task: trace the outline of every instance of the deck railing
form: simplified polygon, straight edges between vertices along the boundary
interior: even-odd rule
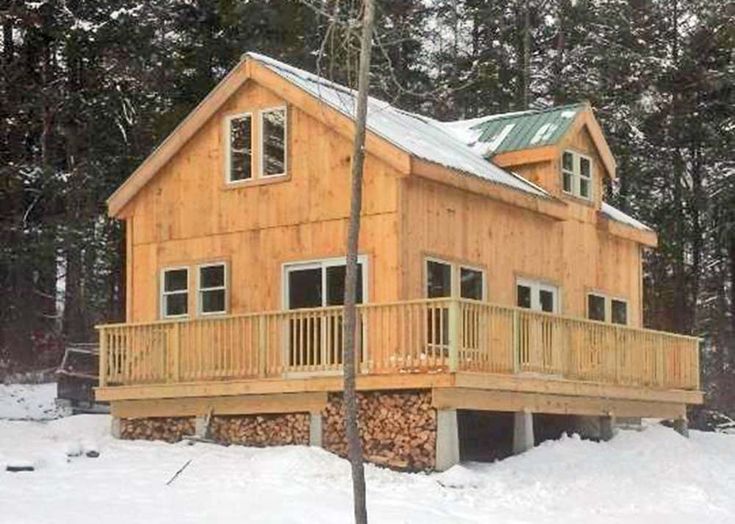
[[[491,373],[531,373],[581,381],[672,389],[699,389],[698,338],[560,316],[469,300],[447,299],[429,299],[384,304],[365,304],[358,307],[358,373],[365,374],[468,372]],[[136,324],[100,325],[100,385],[117,385],[192,382],[230,379],[287,378],[340,373],[342,368],[342,307],[330,307]]]

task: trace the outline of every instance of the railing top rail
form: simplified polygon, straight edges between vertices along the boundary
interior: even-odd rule
[[[641,332],[654,335],[661,335],[700,342],[703,338],[695,336],[669,332],[647,328],[643,328],[620,324],[614,324],[606,322],[554,313],[533,310],[516,306],[512,306],[463,298],[458,300],[462,303],[490,307],[496,309],[508,310],[509,312],[516,311],[525,315],[541,316],[579,323],[598,326],[610,329]]]
[[[616,330],[640,333],[699,342],[701,338],[692,336],[650,329],[610,323],[552,313],[542,312],[519,307],[475,300],[446,297],[442,298],[420,299],[360,304],[358,308],[363,310],[410,305],[418,305],[447,304],[452,302],[495,309],[510,312],[517,312],[526,316],[532,316],[547,317],[564,321]],[[193,322],[206,323],[212,323],[235,319],[255,318],[263,316],[276,317],[289,317],[320,313],[340,312],[344,306],[329,306],[324,307],[296,309],[290,310],[276,310],[248,313],[217,315],[205,317],[166,319],[145,322],[123,323],[108,323],[95,326],[98,330],[116,329],[149,326],[171,326]]]

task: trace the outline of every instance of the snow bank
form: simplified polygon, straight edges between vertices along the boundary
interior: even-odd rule
[[[60,415],[55,405],[56,389],[56,383],[47,383],[45,384],[14,384],[6,385],[0,384],[0,419],[43,420],[56,418]]]
[[[7,523],[97,522],[102,514],[108,524],[139,522],[156,523],[340,523],[349,522],[351,514],[348,463],[322,450],[298,446],[264,449],[114,440],[108,434],[109,416],[89,415],[44,422],[0,421],[0,466],[21,459],[35,464],[38,470],[28,473],[0,473],[0,521]],[[609,443],[596,443],[569,437],[547,442],[523,455],[493,464],[467,464],[440,474],[402,474],[367,466],[370,521],[377,523],[612,523],[644,523],[735,522],[735,436],[694,432],[688,441],[666,427],[652,426],[641,432],[622,432]],[[70,452],[92,448],[100,450],[100,458],[90,458]],[[170,487],[165,484],[188,459],[192,462]]]

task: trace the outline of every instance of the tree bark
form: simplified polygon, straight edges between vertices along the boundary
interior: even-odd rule
[[[347,245],[344,308],[344,335],[345,339],[343,351],[345,419],[345,427],[348,445],[348,457],[351,465],[353,485],[354,517],[357,524],[367,524],[366,493],[362,447],[359,433],[356,388],[356,353],[355,348],[357,321],[357,312],[356,307],[358,266],[357,261],[362,201],[362,189],[367,109],[375,7],[374,0],[365,0],[363,6],[363,18],[358,78],[358,88],[351,172],[351,201]]]

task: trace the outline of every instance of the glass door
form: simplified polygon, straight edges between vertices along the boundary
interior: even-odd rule
[[[293,367],[328,367],[342,364],[343,329],[342,325],[343,319],[342,310],[328,312],[318,311],[308,311],[289,320],[288,337],[289,364]],[[344,304],[346,264],[343,258],[295,264],[285,266],[285,285],[284,296],[286,309],[293,310],[340,306]],[[363,277],[365,263],[364,259],[358,261],[357,303],[362,304],[365,292],[365,281]]]
[[[558,368],[557,356],[559,348],[558,337],[555,320],[551,317],[536,315],[521,315],[518,324],[519,357],[522,369],[539,372],[552,372]],[[517,285],[517,306],[523,308],[546,313],[559,313],[559,293],[557,287],[543,282],[518,278]]]

